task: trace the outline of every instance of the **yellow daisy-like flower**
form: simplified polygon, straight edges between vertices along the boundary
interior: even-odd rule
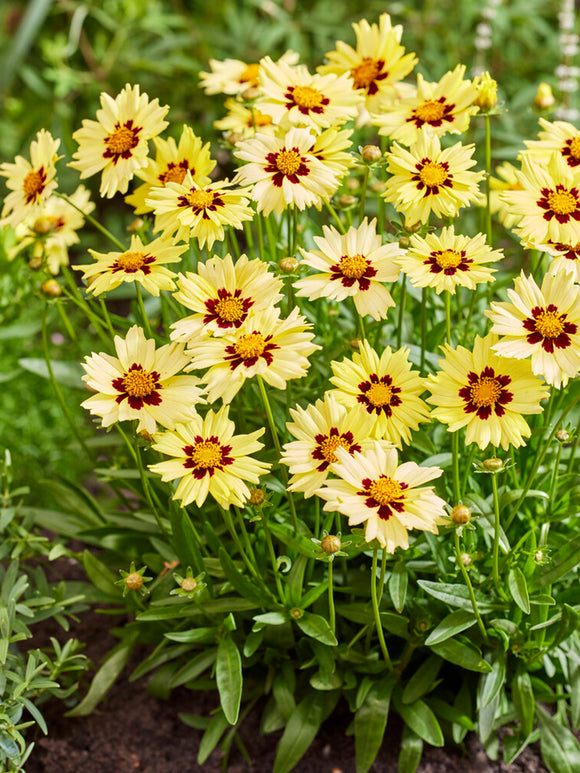
[[[474,103],[478,96],[478,88],[469,80],[464,80],[466,65],[457,65],[454,70],[446,73],[439,82],[431,83],[426,81],[421,74],[417,74],[417,92],[415,96],[402,100],[390,108],[383,107],[380,113],[372,115],[372,123],[380,127],[378,132],[406,145],[413,145],[418,139],[421,128],[425,127],[438,136],[448,133],[461,133],[468,130],[471,116],[480,110]]]
[[[30,162],[20,156],[16,156],[13,163],[5,162],[0,165],[0,175],[7,179],[6,185],[10,191],[4,200],[0,222],[0,226],[10,225],[15,228],[24,221],[39,215],[44,204],[57,187],[56,172],[57,153],[60,143],[59,139],[55,140],[49,132],[42,129],[30,145]]]
[[[514,290],[507,290],[510,303],[502,302],[491,303],[491,309],[484,312],[492,322],[491,332],[502,336],[493,348],[500,356],[520,359],[531,357],[532,372],[545,378],[548,384],[558,388],[567,384],[569,378],[574,378],[580,370],[580,288],[565,271],[555,275],[549,273],[545,275],[540,289],[532,277],[526,277],[523,273],[514,280]]]
[[[345,129],[339,130],[334,128],[330,128],[317,135],[311,150],[312,155],[335,174],[338,180],[342,180],[350,168],[356,164],[353,154],[344,151],[352,147],[351,136],[354,130],[350,129]]]
[[[128,84],[114,99],[103,91],[100,98],[102,108],[96,112],[97,121],[84,119],[82,127],[72,134],[79,146],[69,165],[81,172],[81,180],[102,171],[100,190],[101,197],[113,197],[117,191],[125,193],[134,174],[146,165],[149,151],[148,141],[162,132],[168,125],[164,118],[169,108],[160,106],[157,98],[150,102],[147,94],[140,94],[140,86]]]
[[[407,150],[395,143],[391,152],[387,153],[389,177],[385,191],[382,195],[385,200],[393,203],[397,210],[404,213],[407,227],[419,222],[427,223],[431,212],[438,217],[456,217],[460,208],[478,200],[479,196],[478,182],[483,179],[485,173],[467,171],[477,162],[472,158],[475,148],[473,144],[465,146],[459,143],[441,151],[440,139],[423,127],[416,143]]]
[[[544,130],[538,133],[539,140],[523,141],[527,149],[521,155],[527,155],[535,161],[542,163],[547,163],[554,152],[560,154],[568,167],[574,169],[580,166],[580,130],[570,123],[562,121],[550,122],[540,117],[539,122]]]
[[[154,232],[162,231],[167,236],[175,234],[176,241],[188,241],[195,236],[201,249],[206,243],[210,250],[216,240],[224,241],[224,225],[241,230],[244,221],[253,219],[254,212],[248,205],[248,189],[237,187],[228,180],[216,182],[202,186],[196,183],[188,171],[182,183],[167,182],[165,187],[152,189],[146,204],[152,208],[155,215],[155,223]]]
[[[315,335],[310,331],[312,327],[298,312],[295,307],[287,319],[280,319],[280,310],[276,307],[250,314],[241,327],[220,337],[213,337],[200,341],[192,352],[191,368],[209,368],[202,381],[207,385],[208,398],[211,403],[220,398],[227,404],[234,398],[246,379],[259,375],[269,384],[278,389],[284,389],[288,380],[304,376],[309,368],[308,357],[320,347],[311,342]]]
[[[363,89],[366,95],[366,107],[371,112],[380,102],[381,98],[393,96],[393,85],[402,80],[412,71],[418,60],[414,53],[405,54],[405,48],[400,44],[403,28],[399,25],[392,27],[389,14],[384,13],[379,16],[379,24],[370,24],[364,19],[352,25],[356,36],[356,49],[342,41],[336,41],[336,49],[325,54],[329,63],[318,68],[321,73],[349,74],[353,82],[353,89]]]
[[[516,230],[521,238],[536,245],[551,242],[575,243],[580,240],[580,178],[574,170],[568,166],[561,155],[553,154],[548,164],[544,166],[531,160],[527,155],[522,158],[522,172],[516,171],[516,176],[522,188],[520,191],[505,191],[500,196],[513,214],[520,217]]]
[[[13,259],[16,255],[30,247],[33,256],[45,260],[49,271],[56,276],[59,272],[60,267],[69,264],[68,248],[80,241],[77,233],[84,225],[85,219],[79,210],[89,215],[96,207],[90,200],[90,193],[83,185],[79,185],[72,195],[68,197],[69,201],[57,196],[50,196],[37,213],[16,226],[15,233],[18,241],[16,247],[8,253],[9,259]]]
[[[498,99],[497,94],[498,84],[490,75],[487,70],[480,75],[475,77],[472,84],[477,88],[477,96],[473,103],[478,107],[482,113],[488,113],[495,108]]]
[[[551,273],[558,273],[562,271],[573,275],[572,280],[580,285],[580,240],[573,244],[547,242],[539,248],[553,256],[549,269]]]
[[[476,443],[482,449],[490,445],[508,450],[510,446],[518,447],[525,444],[523,439],[531,435],[531,431],[522,414],[537,414],[542,412],[541,400],[549,397],[549,391],[543,382],[533,374],[529,361],[508,359],[500,356],[492,350],[499,338],[494,334],[489,334],[484,338],[476,336],[473,352],[461,346],[454,350],[448,343],[444,347],[445,359],[438,361],[442,371],[429,375],[429,388],[432,396],[426,399],[437,407],[431,412],[433,417],[448,425],[450,433],[466,427],[466,444]]]
[[[172,324],[171,339],[185,343],[195,351],[200,339],[209,335],[218,336],[240,328],[250,314],[275,306],[283,296],[279,293],[284,283],[270,272],[266,263],[258,259],[249,260],[243,253],[234,264],[231,255],[227,254],[223,259],[217,256],[197,266],[197,274],[190,272],[178,277],[178,290],[174,294],[175,299],[195,313]]]
[[[293,125],[311,128],[318,132],[324,128],[337,127],[356,117],[358,113],[358,106],[364,99],[363,92],[353,91],[353,82],[348,75],[338,75],[331,73],[325,75],[311,74],[305,65],[291,66],[284,62],[274,63],[269,56],[260,61],[259,83],[262,94],[256,102],[256,107],[261,111],[271,116],[275,124],[289,128]]]
[[[333,377],[329,380],[338,388],[332,391],[337,401],[349,409],[360,403],[375,420],[373,438],[388,440],[398,447],[411,441],[411,430],[418,430],[420,422],[429,421],[429,408],[419,396],[425,391],[426,381],[415,371],[411,370],[411,364],[408,359],[408,348],[403,348],[393,352],[389,346],[383,352],[380,357],[367,341],[362,341],[359,353],[355,353],[352,360],[345,359],[340,363],[335,361],[331,362]]]
[[[285,444],[281,458],[281,462],[287,465],[292,476],[290,480],[289,490],[302,492],[306,498],[310,497],[325,483],[330,471],[330,465],[337,461],[336,450],[342,448],[352,455],[356,451],[363,451],[372,446],[374,442],[370,437],[374,424],[373,417],[367,413],[359,406],[348,409],[338,403],[332,393],[327,392],[322,400],[317,400],[314,405],[308,405],[305,410],[298,406],[296,410],[290,409],[293,422],[288,422],[286,426],[296,440]]]
[[[180,257],[187,249],[187,244],[175,245],[172,241],[162,237],[144,245],[139,236],[134,234],[131,238],[130,248],[124,252],[99,253],[90,249],[88,250],[96,262],[90,265],[79,265],[74,268],[83,272],[83,278],[88,280],[87,292],[96,295],[114,289],[124,283],[139,282],[150,295],[159,296],[160,290],[172,290],[176,287],[173,278],[177,275],[162,264],[180,262]]]
[[[138,419],[137,431],[153,434],[159,425],[172,429],[177,422],[188,421],[195,413],[195,404],[205,402],[201,396],[204,391],[198,388],[199,380],[196,376],[175,375],[190,362],[181,344],[168,344],[156,349],[154,340],[146,339],[142,329],[137,326],[132,326],[124,339],[116,335],[114,341],[117,357],[103,353],[87,356],[82,366],[86,372],[83,378],[89,388],[97,393],[81,404],[93,414],[102,417],[102,426],[107,427],[116,422]]]
[[[521,216],[513,213],[511,206],[504,200],[500,193],[507,191],[519,191],[523,190],[522,186],[519,181],[516,174],[518,171],[516,167],[509,162],[506,162],[496,167],[495,171],[498,177],[490,176],[489,180],[490,184],[490,210],[492,215],[497,213],[501,223],[506,229],[510,230],[520,221]]]
[[[205,93],[209,95],[219,94],[234,95],[241,94],[249,88],[257,88],[260,69],[260,63],[246,63],[240,60],[228,58],[222,61],[213,59],[209,59],[210,72],[200,72],[199,76]],[[300,54],[288,50],[279,60],[291,65],[297,63]]]
[[[370,315],[377,320],[386,318],[388,308],[394,305],[394,301],[383,283],[397,281],[400,270],[394,259],[403,254],[397,243],[381,244],[381,238],[376,232],[376,219],[369,224],[366,217],[358,228],[352,227],[343,235],[332,227],[323,226],[324,238],[313,237],[319,250],[306,251],[301,248],[303,263],[320,272],[296,281],[297,296],[305,296],[312,300],[323,296],[339,302],[352,295],[357,311],[361,316]]]
[[[231,505],[243,507],[251,495],[246,481],[255,485],[259,483],[259,477],[267,472],[272,466],[248,456],[264,447],[257,439],[264,433],[264,428],[249,434],[235,435],[235,425],[228,415],[228,407],[224,406],[216,414],[211,409],[203,419],[197,415],[187,423],[177,425],[174,431],[163,432],[155,436],[152,448],[172,458],[149,466],[150,471],[160,475],[164,482],[180,479],[172,499],[180,500],[183,507],[195,502],[198,507],[202,506],[209,493],[225,510]]]
[[[234,155],[243,160],[249,162],[238,170],[235,181],[243,185],[254,185],[251,196],[257,203],[258,212],[281,214],[287,207],[296,207],[301,210],[308,206],[319,205],[337,189],[339,182],[334,172],[314,156],[312,150],[316,138],[306,129],[292,128],[283,137],[272,137],[262,134],[241,142]]]
[[[445,501],[433,492],[433,486],[424,486],[428,482],[440,477],[443,471],[438,467],[422,467],[411,461],[399,465],[397,451],[392,448],[387,449],[375,440],[374,447],[362,453],[356,451],[351,457],[341,447],[336,450],[338,461],[331,465],[331,470],[339,479],[328,479],[324,487],[315,493],[327,501],[323,510],[331,511],[335,510],[347,516],[351,526],[364,525],[366,542],[372,542],[375,538],[388,553],[394,553],[398,547],[406,550],[409,546],[408,532],[414,529],[438,534],[438,525],[446,523]]]
[[[135,175],[145,182],[130,195],[125,197],[126,203],[133,207],[136,215],[144,214],[151,211],[151,207],[146,204],[146,200],[154,187],[163,187],[169,182],[183,183],[185,177],[188,171],[196,183],[201,186],[207,185],[210,181],[209,175],[217,163],[210,157],[210,143],[202,144],[202,140],[194,134],[193,130],[189,126],[184,125],[178,145],[172,137],[167,140],[157,137],[153,141],[156,148],[156,160],[149,158],[144,168],[137,171]]]
[[[494,281],[493,274],[495,270],[482,264],[500,261],[503,256],[501,251],[493,250],[486,244],[486,238],[482,233],[473,238],[455,234],[454,227],[442,228],[441,234],[427,234],[424,239],[417,234],[411,236],[409,249],[395,260],[416,287],[435,287],[437,294],[446,291],[455,294],[456,286],[462,286],[474,290],[479,283]]]
[[[225,117],[214,122],[214,127],[222,132],[227,133],[229,141],[236,145],[242,140],[252,137],[257,133],[273,135],[277,133],[277,128],[274,124],[271,116],[262,112],[255,106],[247,106],[232,98],[225,100],[225,106],[228,113]]]

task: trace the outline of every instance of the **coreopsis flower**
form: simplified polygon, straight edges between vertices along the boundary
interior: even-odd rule
[[[135,176],[144,181],[131,195],[125,197],[126,203],[133,207],[136,214],[140,215],[150,212],[152,208],[145,203],[153,188],[165,186],[169,182],[183,183],[186,173],[189,172],[194,182],[201,186],[207,185],[210,181],[209,175],[216,163],[210,156],[210,143],[202,144],[202,140],[194,134],[193,130],[189,126],[184,125],[178,145],[172,137],[166,140],[159,137],[152,139],[156,149],[156,159],[148,158],[144,167],[136,171]]]
[[[305,65],[291,66],[284,62],[274,63],[269,56],[260,61],[259,87],[262,95],[256,100],[256,107],[261,111],[271,116],[275,124],[289,128],[293,126],[303,126],[314,129],[318,133],[322,128],[337,127],[356,117],[358,112],[357,106],[364,100],[363,93],[353,90],[353,82],[347,74],[339,75],[329,73],[325,75],[311,74]]]
[[[478,200],[479,196],[478,182],[483,179],[485,173],[468,171],[477,162],[472,158],[475,148],[473,144],[465,146],[459,143],[441,151],[440,139],[422,127],[416,143],[407,150],[395,143],[392,151],[387,153],[389,177],[386,189],[382,195],[385,200],[393,203],[397,210],[405,213],[405,222],[409,226],[418,222],[427,223],[432,211],[437,217],[456,217],[460,208]]]
[[[556,273],[563,271],[572,274],[572,281],[580,284],[580,240],[573,244],[557,243],[549,242],[539,247],[553,256],[552,260],[549,267],[550,273]]]
[[[330,465],[337,461],[336,452],[337,448],[344,448],[351,456],[354,452],[368,449],[375,442],[370,438],[375,420],[359,405],[348,410],[337,402],[333,394],[329,392],[324,395],[324,399],[309,405],[304,409],[298,406],[290,411],[293,421],[286,424],[288,431],[297,439],[284,445],[281,462],[287,465],[291,474],[289,490],[302,492],[306,498],[311,497],[327,478],[330,471]]]
[[[503,198],[500,194],[506,191],[521,191],[522,187],[516,175],[518,170],[514,165],[507,161],[494,168],[498,177],[490,176],[489,180],[490,186],[490,210],[491,214],[498,214],[499,220],[506,229],[511,230],[520,220],[522,216],[514,214],[511,207]]]
[[[439,82],[431,83],[426,81],[421,74],[417,74],[417,91],[415,96],[401,100],[395,105],[389,107],[381,106],[381,111],[377,114],[373,114],[371,120],[374,125],[379,126],[379,133],[408,146],[413,144],[419,139],[421,127],[425,127],[434,134],[441,136],[446,133],[462,133],[469,128],[470,118],[480,109],[473,104],[478,95],[478,88],[469,80],[464,80],[466,65],[457,65],[454,70],[446,73]]]
[[[162,346],[156,350],[154,340],[145,338],[143,330],[135,324],[128,332],[125,338],[115,336],[114,343],[117,356],[113,357],[105,353],[94,353],[84,359],[83,367],[86,372],[83,378],[89,388],[97,392],[81,404],[93,414],[102,417],[102,426],[107,427],[116,422],[138,419],[137,432],[155,433],[158,425],[172,429],[177,422],[189,421],[195,414],[195,405],[206,401],[202,398],[203,390],[198,387],[199,378],[189,375],[175,375],[189,364],[189,357],[185,354],[183,345],[175,343]]]
[[[482,449],[490,445],[508,450],[510,446],[518,447],[525,444],[524,440],[532,431],[522,415],[542,413],[541,400],[548,397],[549,392],[542,380],[534,376],[529,361],[504,358],[495,353],[492,348],[498,341],[497,335],[491,333],[483,338],[476,336],[473,352],[459,345],[456,350],[447,344],[443,347],[446,358],[438,362],[442,370],[434,375],[430,373],[428,387],[432,394],[426,400],[435,405],[431,415],[447,425],[450,433],[466,427],[466,444],[476,443]]]
[[[244,221],[253,219],[254,212],[248,205],[248,189],[238,187],[228,180],[215,182],[201,186],[194,181],[190,173],[187,171],[182,183],[167,182],[164,187],[153,187],[145,203],[151,207],[155,215],[154,232],[162,231],[165,236],[175,235],[176,241],[188,241],[192,238],[197,238],[201,249],[206,243],[209,250],[216,240],[224,241],[224,225],[241,230]]]
[[[352,79],[354,89],[364,89],[367,109],[371,111],[379,104],[382,98],[393,96],[393,86],[404,79],[413,69],[418,60],[414,53],[405,54],[405,49],[400,43],[403,29],[401,25],[392,26],[389,14],[384,13],[379,16],[379,24],[370,24],[364,19],[352,25],[356,36],[356,47],[354,48],[342,41],[336,41],[336,49],[325,54],[329,63],[316,69],[321,73],[349,74]]]
[[[228,113],[224,118],[214,121],[215,128],[229,135],[230,139],[233,133],[236,142],[231,143],[236,145],[242,140],[253,136],[257,133],[274,135],[277,130],[270,115],[260,111],[256,106],[248,106],[232,98],[225,100],[225,106]]]
[[[423,238],[416,233],[411,236],[409,249],[394,259],[416,287],[434,287],[438,295],[444,291],[455,294],[456,287],[461,286],[474,290],[478,284],[493,281],[494,269],[483,264],[499,261],[503,256],[501,251],[493,250],[487,245],[485,236],[481,233],[472,238],[455,233],[454,226],[442,229],[439,235],[434,233],[428,234]]]
[[[259,62],[246,63],[240,60],[228,58],[222,61],[213,59],[209,59],[210,72],[200,72],[199,76],[205,93],[209,95],[219,94],[234,95],[240,95],[249,88],[257,88],[260,66]],[[300,54],[292,51],[286,51],[279,61],[285,62],[291,65],[297,63]]]
[[[369,314],[376,320],[386,318],[388,308],[394,305],[394,301],[383,283],[397,281],[400,270],[394,259],[403,254],[397,243],[381,244],[381,238],[376,231],[376,219],[369,223],[366,217],[358,228],[351,227],[346,234],[342,234],[332,227],[323,226],[324,237],[314,237],[318,250],[307,251],[301,248],[304,263],[319,272],[299,280],[295,284],[298,296],[305,296],[312,300],[323,296],[339,302],[352,295],[358,313],[362,316]]]
[[[323,165],[334,173],[338,180],[342,179],[348,171],[355,163],[354,155],[345,151],[351,147],[352,143],[350,138],[353,132],[352,128],[339,130],[335,128],[331,128],[323,131],[317,135],[311,150],[312,155],[320,161]]]
[[[197,273],[189,272],[178,277],[178,289],[174,294],[175,299],[195,313],[172,324],[171,338],[196,349],[199,340],[208,335],[218,336],[240,328],[250,314],[274,306],[283,296],[279,293],[284,283],[268,270],[268,265],[259,259],[249,260],[244,253],[234,262],[228,253],[223,259],[217,256],[197,266]]]
[[[396,449],[385,447],[375,440],[374,447],[362,453],[355,451],[351,457],[342,447],[336,450],[337,461],[331,465],[331,470],[339,479],[328,479],[323,487],[315,493],[326,501],[324,510],[337,511],[347,516],[351,526],[364,525],[366,542],[372,542],[375,538],[388,553],[394,553],[397,547],[409,548],[408,532],[414,529],[438,534],[438,525],[446,523],[445,501],[435,494],[432,486],[423,485],[441,476],[443,470],[438,467],[422,467],[413,462],[398,464],[398,455]]]
[[[224,406],[216,413],[210,409],[205,417],[195,416],[186,423],[177,425],[174,430],[156,434],[152,448],[172,458],[149,466],[150,471],[160,475],[164,482],[180,479],[172,499],[181,501],[183,508],[194,501],[199,508],[210,494],[224,509],[232,505],[243,507],[250,497],[250,491],[245,481],[255,484],[259,483],[259,477],[271,469],[269,464],[253,459],[250,455],[264,447],[258,440],[264,432],[264,427],[249,434],[235,435],[235,425],[228,415],[228,407]]]
[[[580,286],[575,284],[566,272],[545,275],[540,288],[531,276],[527,277],[523,273],[514,280],[514,289],[507,292],[510,302],[494,302],[485,313],[492,322],[492,332],[502,336],[493,348],[500,356],[520,359],[531,357],[532,372],[545,378],[548,384],[558,388],[567,384],[569,378],[574,378],[580,370]]]
[[[89,265],[79,265],[73,267],[83,272],[83,278],[88,280],[87,292],[96,295],[112,290],[124,283],[138,282],[150,295],[159,296],[160,290],[171,290],[175,289],[174,277],[177,275],[163,264],[179,262],[183,253],[188,249],[186,244],[175,245],[173,241],[162,237],[144,245],[139,235],[132,235],[129,249],[123,252],[99,253],[89,248],[90,253],[96,262]]]
[[[162,132],[168,125],[164,118],[169,108],[160,106],[157,98],[150,102],[147,94],[140,94],[140,86],[128,84],[114,99],[103,91],[100,97],[102,107],[96,113],[97,121],[84,119],[81,128],[72,134],[79,146],[69,165],[81,172],[81,180],[102,171],[100,196],[111,198],[117,191],[125,193],[134,174],[146,165],[149,151],[148,141]]]
[[[568,166],[574,168],[580,166],[580,130],[570,123],[563,121],[550,122],[540,117],[539,122],[544,131],[538,133],[539,140],[523,141],[527,149],[522,155],[528,155],[535,161],[547,164],[553,152],[561,155]]]
[[[96,206],[90,200],[90,192],[80,184],[67,200],[59,196],[50,196],[37,212],[16,226],[15,231],[17,242],[16,248],[8,251],[8,258],[12,259],[25,250],[31,247],[32,256],[46,261],[46,265],[52,274],[57,275],[61,267],[69,264],[68,248],[80,241],[77,233],[84,225],[85,219],[82,213],[90,214]]]
[[[522,239],[537,245],[550,241],[554,242],[575,243],[580,240],[580,179],[573,169],[567,165],[561,155],[553,154],[546,166],[535,162],[525,154],[522,159],[522,172],[515,172],[522,189],[517,191],[511,190],[503,192],[500,196],[514,215],[520,216],[516,231]]]
[[[493,110],[497,103],[497,92],[498,84],[490,75],[487,70],[480,75],[475,77],[472,84],[477,88],[477,96],[473,104],[478,107],[481,113],[488,113]]]
[[[54,139],[48,131],[41,129],[30,145],[30,162],[20,155],[16,156],[13,163],[5,162],[0,165],[0,176],[6,177],[6,185],[10,191],[4,200],[0,222],[0,226],[11,225],[14,229],[23,221],[39,215],[42,207],[57,187],[56,172],[57,153],[60,143],[60,139]]]
[[[243,185],[253,185],[251,196],[257,203],[258,212],[281,214],[287,207],[296,207],[301,210],[308,206],[321,204],[323,200],[329,198],[337,188],[339,183],[334,172],[314,156],[312,150],[316,138],[306,129],[292,127],[283,137],[275,137],[259,134],[240,143],[234,155],[243,160],[249,162],[238,170],[235,181]]]
[[[247,379],[259,375],[269,384],[278,389],[284,389],[288,380],[304,376],[309,368],[308,357],[320,347],[311,342],[315,335],[310,331],[312,327],[298,312],[298,307],[285,319],[280,319],[280,309],[270,308],[250,315],[241,327],[218,337],[212,337],[199,341],[192,353],[191,368],[209,368],[202,380],[207,387],[209,402],[222,398],[225,403],[230,403]]]
[[[349,409],[359,404],[365,408],[366,412],[375,418],[372,436],[377,439],[386,439],[400,448],[402,443],[409,443],[411,439],[411,430],[418,430],[420,422],[429,420],[429,407],[418,397],[425,391],[426,381],[415,371],[411,370],[411,364],[408,359],[408,348],[403,348],[393,352],[389,346],[379,355],[367,341],[363,341],[358,352],[353,354],[352,360],[345,359],[341,362],[330,362],[334,375],[329,380],[338,388],[332,391],[337,401]]]
[[[551,85],[545,82],[538,83],[538,85],[536,94],[534,100],[535,107],[540,110],[549,110],[555,103],[555,98],[553,94]]]

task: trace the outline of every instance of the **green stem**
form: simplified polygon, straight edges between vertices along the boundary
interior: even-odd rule
[[[220,505],[220,509],[227,527],[239,553],[241,558],[249,573],[260,586],[264,588],[264,583],[254,563],[249,558],[244,549],[234,525],[232,517],[229,508],[222,508]]]
[[[244,232],[249,251],[251,255],[255,257],[255,252],[253,236],[251,226],[249,221],[244,221]]]
[[[117,239],[114,235],[103,226],[94,218],[89,214],[85,212],[80,208],[67,196],[57,192],[56,195],[64,200],[82,215],[89,222],[108,238],[112,243],[124,252],[126,251],[126,248],[121,241]]]
[[[461,499],[464,495],[466,490],[468,478],[471,470],[472,462],[476,447],[474,443],[470,444],[469,452],[465,472],[461,486],[459,499]]]
[[[264,251],[263,222],[263,214],[256,214],[255,221],[257,226],[258,244],[258,256],[260,260],[265,261]]]
[[[571,473],[573,468],[574,461],[578,445],[580,438],[580,427],[577,427],[575,433],[572,448],[571,446],[569,461],[568,459],[567,473]]]
[[[473,610],[475,616],[484,641],[488,640],[487,633],[480,613],[478,607],[470,577],[461,559],[461,552],[458,532],[456,529],[454,533],[455,551],[457,564],[461,570],[464,581],[467,587]]]
[[[550,516],[553,512],[555,495],[556,495],[560,461],[562,449],[562,444],[558,442],[551,483],[550,487],[549,498],[549,506]]]
[[[365,166],[363,175],[362,188],[360,199],[359,210],[359,225],[361,224],[364,218],[365,212],[366,197],[369,175],[369,167]]]
[[[426,340],[426,320],[427,314],[426,310],[427,304],[427,288],[422,288],[421,307],[420,318],[421,340],[420,365],[420,372],[423,373],[425,368]]]
[[[385,550],[383,550],[381,560],[381,567],[379,580],[378,601],[379,607],[380,605],[385,585],[385,579],[387,559],[387,554]]]
[[[449,346],[452,346],[451,333],[451,297],[449,292],[445,292],[445,299],[446,321],[446,340]]]
[[[455,505],[459,503],[460,495],[459,468],[459,436],[458,431],[452,433],[452,466],[453,472],[452,479],[454,503]]]
[[[272,540],[267,521],[262,508],[260,505],[259,509],[262,526],[263,527],[266,539],[267,547],[271,563],[278,594],[282,604],[285,604],[285,598],[280,576],[277,562]]]
[[[401,348],[402,342],[403,320],[404,316],[406,297],[406,277],[404,273],[401,282],[401,287],[399,301],[399,309],[397,330],[396,341],[397,349]]]
[[[497,474],[492,473],[493,500],[494,506],[494,529],[493,552],[493,558],[492,579],[497,592],[501,599],[505,599],[506,595],[501,585],[499,574],[499,559],[500,521],[499,496],[498,488]]]
[[[344,224],[335,210],[329,202],[325,200],[325,205],[327,209],[333,218],[341,234],[346,233],[346,228]]]
[[[393,668],[392,664],[384,637],[377,596],[377,565],[378,547],[374,547],[371,575],[371,598],[372,602],[375,625],[382,653],[388,668],[391,672]]]
[[[492,226],[490,200],[490,192],[491,188],[490,184],[491,168],[491,142],[490,119],[489,114],[485,114],[485,160],[486,178],[485,182],[486,200],[486,222],[487,242],[489,247],[492,248]]]
[[[150,325],[148,317],[145,310],[140,284],[138,282],[134,282],[135,286],[138,306],[139,308],[142,321],[145,332],[149,338],[153,338],[153,334]]]
[[[329,615],[329,625],[331,630],[334,635],[335,632],[335,611],[334,598],[333,575],[333,563],[332,558],[328,563],[328,593]]]
[[[255,566],[257,566],[257,562],[246,527],[244,518],[242,513],[239,508],[234,506],[234,511],[236,514],[236,518],[240,526],[240,528],[246,549],[250,558]]]

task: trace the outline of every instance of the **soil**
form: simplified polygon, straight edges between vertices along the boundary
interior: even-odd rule
[[[137,663],[130,664],[92,715],[84,718],[65,718],[63,702],[54,700],[40,707],[50,729],[48,736],[38,735],[33,753],[26,765],[26,773],[217,773],[222,770],[223,754],[217,748],[203,765],[198,765],[196,759],[202,732],[186,726],[177,716],[181,712],[207,716],[216,703],[215,694],[189,691],[183,688],[173,691],[170,701],[158,700],[147,693],[146,678],[130,683],[127,676]],[[417,773],[547,773],[536,747],[528,747],[511,766],[490,760],[474,734],[469,734],[462,749],[426,747]],[[336,713],[323,725],[317,738],[295,769],[296,773],[355,773],[354,738],[344,734],[352,718],[345,703],[339,703]],[[72,634],[86,643],[85,653],[95,665],[117,643],[110,633],[111,618],[95,611],[84,612],[67,635],[50,620],[39,624],[29,647],[46,646],[50,635],[63,640]],[[227,770],[231,773],[268,773],[273,770],[276,748],[281,732],[265,736],[259,733],[260,712],[259,708],[247,717],[240,729],[240,736],[252,760],[251,767],[236,747],[232,747]],[[370,773],[398,773],[397,762],[402,725],[397,716],[389,717],[386,738]],[[123,622],[117,618],[112,618],[115,627]]]

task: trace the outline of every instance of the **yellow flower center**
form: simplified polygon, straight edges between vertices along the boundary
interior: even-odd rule
[[[502,388],[496,379],[488,376],[484,376],[479,379],[477,383],[473,384],[470,390],[471,402],[478,407],[494,405],[497,400],[501,396]]]
[[[448,172],[442,164],[430,161],[425,163],[419,173],[420,180],[429,188],[438,187],[444,183],[448,176]]]
[[[293,175],[299,170],[301,163],[301,157],[299,153],[293,150],[282,150],[277,154],[276,161],[276,166],[281,173],[285,175]]]
[[[456,251],[447,249],[448,250],[441,251],[435,254],[435,259],[437,263],[442,269],[446,269],[456,267],[460,264],[463,259],[462,253]]]
[[[570,155],[576,159],[580,159],[580,136],[578,136],[573,138],[569,144]]]
[[[356,89],[363,88],[367,89],[375,80],[380,73],[381,68],[378,62],[366,56],[361,63],[357,67],[352,68],[350,72],[354,82],[354,86]]]
[[[116,264],[121,269],[129,271],[135,271],[141,269],[145,261],[145,254],[141,252],[126,252],[118,257]]]
[[[364,274],[367,268],[367,262],[364,256],[359,254],[343,256],[340,260],[340,268],[342,273],[345,277],[357,279],[361,278]]]
[[[398,482],[388,477],[383,477],[371,482],[367,489],[372,498],[381,505],[387,505],[399,499],[403,490]]]
[[[292,94],[293,101],[300,107],[310,109],[321,106],[324,96],[317,90],[308,86],[296,86],[293,91]]]
[[[424,122],[428,123],[440,120],[443,116],[445,111],[445,104],[435,100],[428,100],[414,110],[415,117]]]
[[[558,215],[563,215],[570,214],[576,210],[577,204],[576,197],[571,192],[564,190],[558,190],[556,191],[551,191],[548,195],[548,203],[551,211]]]
[[[133,129],[126,126],[117,127],[112,134],[105,138],[104,142],[112,155],[119,156],[133,148],[137,143],[136,131]]]
[[[191,459],[197,468],[207,469],[216,467],[221,465],[222,461],[222,448],[220,444],[210,440],[205,440],[196,444],[191,454]]]
[[[342,447],[348,452],[350,448],[350,444],[341,436],[335,435],[331,435],[322,440],[319,446],[320,451],[328,463],[335,463],[337,460],[335,452],[338,447]]]
[[[535,327],[536,331],[545,338],[556,338],[564,332],[564,324],[561,318],[557,311],[542,310],[535,321]]]
[[[221,319],[229,322],[233,322],[241,319],[244,313],[244,307],[243,302],[240,298],[232,297],[227,297],[219,300],[216,305],[216,310],[217,314]]]
[[[38,171],[30,171],[23,180],[23,191],[27,200],[29,201],[35,198],[38,194],[42,193],[44,186],[43,176]]]
[[[163,173],[159,177],[160,182],[165,185],[169,182],[174,182],[180,184],[182,184],[187,172],[186,168],[179,166],[174,166],[169,168]]]
[[[212,191],[200,190],[192,190],[186,194],[185,198],[191,207],[196,210],[202,210],[211,206],[214,200],[214,194]]]
[[[151,394],[155,391],[155,381],[152,375],[148,371],[136,369],[126,373],[123,379],[123,387],[126,393],[133,397],[145,397]]]
[[[259,63],[253,63],[248,65],[239,77],[239,80],[241,83],[252,82],[258,83],[257,82],[259,71]]]
[[[269,125],[272,123],[272,117],[261,112],[256,110],[254,110],[252,115],[249,120],[248,125],[250,127],[256,126],[257,127]]]
[[[251,332],[253,333],[241,335],[234,347],[237,354],[244,360],[253,358],[261,355],[264,350],[266,344],[262,335],[258,331]]]
[[[390,386],[382,383],[372,384],[366,394],[369,403],[376,407],[380,407],[384,405],[390,405],[392,394],[392,390]]]

